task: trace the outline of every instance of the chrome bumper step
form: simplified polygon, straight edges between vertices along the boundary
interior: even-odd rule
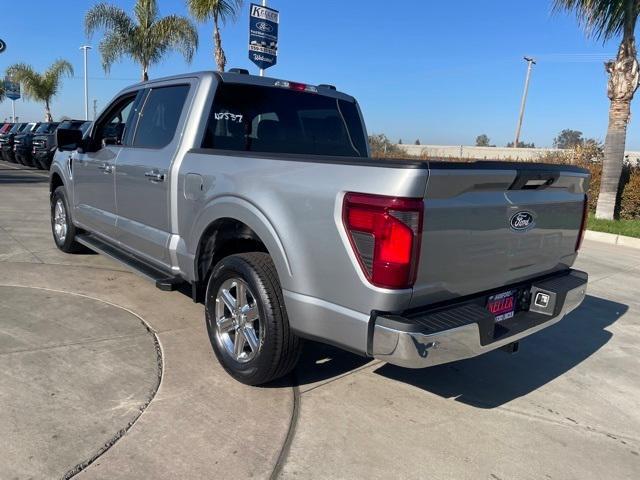
[[[485,295],[463,304],[446,307],[433,312],[415,313],[408,315],[379,314],[373,319],[371,347],[371,354],[376,358],[407,368],[421,368],[473,357],[518,341],[561,320],[568,313],[580,305],[585,296],[588,277],[585,272],[571,270],[567,273],[550,279],[533,281],[525,287],[519,287],[531,300],[530,308],[518,312],[511,320],[497,323],[493,316],[484,306]],[[536,306],[533,300],[540,292],[547,298],[544,306]]]

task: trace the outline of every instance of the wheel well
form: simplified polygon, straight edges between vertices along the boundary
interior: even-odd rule
[[[50,193],[52,193],[59,187],[64,185],[62,179],[58,173],[54,173],[51,178],[50,185]]]
[[[225,218],[217,220],[207,227],[200,240],[196,254],[196,277],[198,282],[204,282],[213,268],[222,258],[234,254],[258,251],[268,253],[266,246],[255,232],[245,224],[232,218]]]

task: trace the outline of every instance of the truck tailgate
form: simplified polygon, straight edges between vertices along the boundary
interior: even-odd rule
[[[417,307],[493,289],[568,268],[573,264],[576,256],[576,244],[581,226],[589,176],[585,170],[570,166],[495,162],[457,163],[430,162],[428,183],[425,198],[425,208],[419,268],[410,307]]]

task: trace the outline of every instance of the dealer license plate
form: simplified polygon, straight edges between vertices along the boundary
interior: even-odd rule
[[[487,303],[487,309],[494,315],[496,323],[513,317],[515,312],[516,296],[517,290],[510,290],[489,297]]]

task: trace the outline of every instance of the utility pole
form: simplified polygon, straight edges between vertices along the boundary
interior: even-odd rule
[[[259,76],[264,76],[264,69],[260,68],[262,69],[259,69]],[[267,6],[267,0],[262,0],[262,6],[265,7]]]
[[[513,146],[515,148],[517,148],[519,142],[524,113],[525,109],[529,85],[532,66],[536,64],[535,59],[525,56],[524,59],[528,64],[526,77],[523,95],[522,99],[517,127],[515,135],[515,140]]]
[[[85,116],[85,120],[89,120],[89,116],[88,83],[87,58],[88,50],[90,50],[92,47],[88,45],[85,45],[79,48],[83,50],[84,56],[84,88]]]

